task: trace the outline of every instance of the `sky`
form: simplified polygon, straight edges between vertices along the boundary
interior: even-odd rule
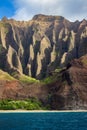
[[[5,16],[8,18],[13,18],[17,20],[24,20],[26,21],[32,19],[33,16],[37,14],[55,15],[62,16],[71,21],[73,21],[80,20],[80,21],[84,19],[84,18],[87,19],[87,0],[0,0],[0,19]]]

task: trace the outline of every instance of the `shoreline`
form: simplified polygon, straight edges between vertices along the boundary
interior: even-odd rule
[[[65,112],[87,112],[87,110],[0,110],[0,113],[48,113],[46,112],[52,113],[56,112],[60,113]]]

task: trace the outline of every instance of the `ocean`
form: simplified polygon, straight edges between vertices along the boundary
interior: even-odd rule
[[[13,113],[6,113],[2,112],[4,113],[0,113],[0,130],[87,130],[87,112],[25,112],[19,113],[21,112]]]

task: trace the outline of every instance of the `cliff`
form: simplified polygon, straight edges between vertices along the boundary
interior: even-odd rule
[[[48,107],[52,110],[79,110],[77,109],[83,110],[87,110],[87,71],[87,54],[79,59],[76,59],[67,65],[67,67],[61,70],[57,69],[51,74],[51,76],[46,79],[42,80],[44,81],[39,81],[32,79],[28,79],[28,82],[25,82],[19,79],[21,79],[20,77],[18,80],[13,78],[6,73],[2,71],[0,71],[0,99],[5,99],[22,100],[35,98],[42,102],[42,103],[44,107],[50,106]],[[23,78],[24,80],[24,77]]]
[[[67,65],[72,59],[81,57],[82,56],[87,53],[87,47],[86,43],[87,37],[87,21],[85,20],[84,20],[80,22],[79,21],[71,22],[61,16],[48,16],[39,14],[39,15],[34,16],[32,20],[26,22],[24,21],[16,21],[12,19],[8,20],[8,19],[4,17],[0,22],[0,68],[5,71],[6,71],[11,74],[16,71],[20,73],[21,74],[25,74],[29,76],[34,77],[38,79],[41,79],[47,76],[50,72],[55,70],[56,67],[63,67]]]
[[[48,16],[40,14],[35,16],[34,16],[32,20],[26,22],[24,21],[16,21],[12,19],[7,19],[5,16],[0,22],[0,99],[5,99],[22,100],[36,98],[46,107],[48,106],[51,109],[63,110],[76,109],[87,109],[87,66],[87,43],[86,45],[87,39],[87,22],[86,20],[71,22],[61,16]]]

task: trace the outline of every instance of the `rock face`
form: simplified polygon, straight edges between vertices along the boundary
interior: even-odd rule
[[[87,95],[86,97],[87,93],[87,55],[84,56],[79,59],[77,59],[73,60],[70,64],[68,64],[67,68],[61,71],[59,72],[61,73],[55,74],[54,78],[56,76],[58,80],[49,86],[50,90],[50,96],[51,96],[50,100],[51,108],[54,109],[71,110],[69,109],[73,110],[78,109],[84,109],[82,110],[86,109],[87,111]]]
[[[16,21],[12,19],[8,20],[7,18],[3,18],[0,22],[0,68],[10,73],[17,71],[20,73],[23,73],[32,77],[34,77],[40,79],[44,78],[49,72],[53,70],[58,66],[63,67],[67,65],[69,61],[70,61],[75,58],[78,58],[82,56],[87,53],[87,43],[86,45],[87,39],[87,21],[85,20],[84,20],[80,22],[78,21],[74,22],[70,22],[63,17],[61,16],[51,16],[41,15],[42,14],[34,16],[32,20],[26,22],[24,21]]]
[[[87,54],[79,59],[77,59],[73,60],[70,64],[67,65],[67,68],[64,69],[59,72],[56,72],[51,75],[52,77],[52,79],[57,79],[55,80],[49,84],[35,83],[28,83],[28,84],[20,82],[17,80],[13,80],[10,78],[12,80],[0,80],[0,99],[20,99],[36,98],[42,102],[44,106],[50,106],[50,109],[55,110],[78,110],[76,109],[83,110],[87,110]],[[6,77],[5,75],[4,77]]]

